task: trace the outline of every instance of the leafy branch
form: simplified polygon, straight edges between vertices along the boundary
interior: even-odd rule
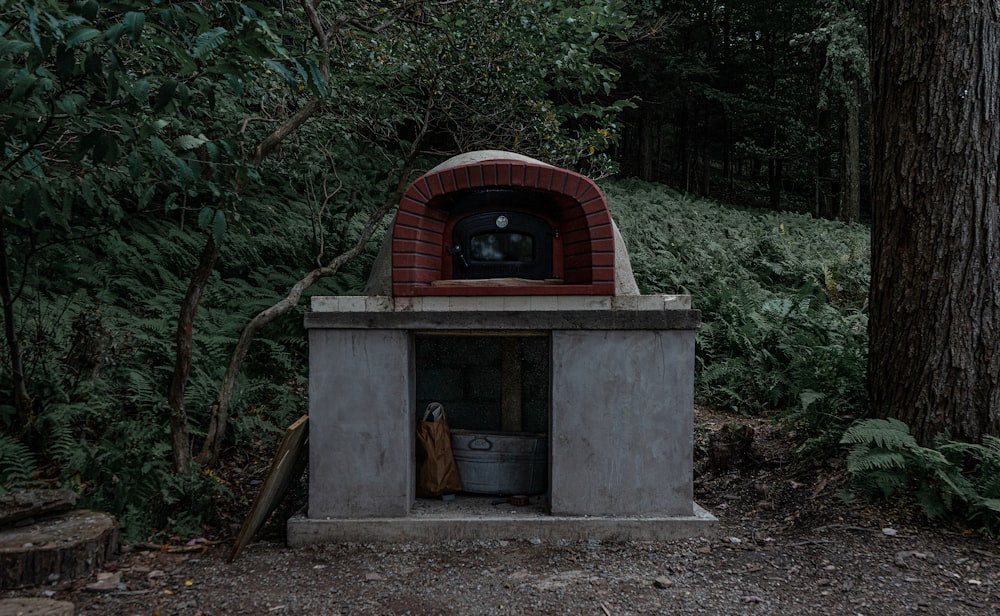
[[[219,455],[228,420],[229,411],[238,376],[254,339],[263,327],[295,308],[303,293],[319,279],[337,274],[344,265],[361,253],[371,238],[377,226],[399,202],[409,182],[416,160],[430,124],[432,105],[429,101],[420,128],[397,172],[398,180],[395,189],[388,194],[379,208],[369,216],[361,232],[352,247],[332,259],[325,265],[312,270],[294,284],[282,300],[260,312],[248,322],[241,333],[220,385],[218,398],[212,406],[210,423],[204,444],[198,458],[198,462],[214,464]]]

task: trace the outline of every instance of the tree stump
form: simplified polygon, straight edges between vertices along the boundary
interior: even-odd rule
[[[0,616],[73,616],[75,607],[73,603],[41,598],[14,598],[12,599],[0,599]]]
[[[80,510],[51,516],[21,527],[0,530],[0,589],[7,589],[45,584],[55,579],[65,580],[91,575],[116,553],[119,545],[119,531],[115,520],[111,515],[99,512]]]
[[[64,489],[40,489],[36,490],[16,490],[0,495],[0,528],[19,522],[23,520],[61,511],[70,510],[76,504],[77,496],[73,491]]]

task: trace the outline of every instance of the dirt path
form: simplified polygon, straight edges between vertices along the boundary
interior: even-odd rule
[[[595,542],[488,541],[398,545],[338,545],[292,550],[276,542],[254,543],[233,565],[224,563],[225,545],[192,556],[146,551],[125,554],[118,563],[124,590],[98,593],[55,587],[55,597],[75,601],[78,614],[458,614],[907,614],[981,614],[1000,609],[1000,570],[994,546],[982,540],[902,527],[887,527],[874,517],[776,533],[752,520],[722,523],[718,536],[663,543],[610,544]]]
[[[81,615],[376,614],[592,614],[598,616],[637,614],[979,614],[1000,612],[1000,547],[995,542],[961,532],[931,528],[903,514],[842,505],[835,495],[836,472],[824,477],[792,478],[773,431],[761,421],[753,424],[756,445],[749,461],[738,453],[729,468],[710,468],[724,416],[699,412],[699,438],[704,450],[697,485],[697,501],[721,519],[716,535],[671,542],[606,543],[490,540],[397,545],[345,544],[291,550],[276,539],[255,542],[232,564],[225,563],[228,542],[188,555],[134,549],[122,555],[110,572],[111,589],[99,593],[84,589],[94,579],[18,591],[4,596],[46,596],[73,601]]]

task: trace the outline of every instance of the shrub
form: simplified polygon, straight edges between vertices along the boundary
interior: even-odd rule
[[[913,497],[923,513],[932,520],[947,518],[960,519],[977,526],[981,533],[995,535],[1000,528],[1000,438],[986,435],[981,444],[952,441],[945,435],[940,436],[932,448],[920,446],[909,432],[907,425],[895,419],[865,419],[853,423],[842,436],[841,443],[852,446],[847,457],[847,469],[851,476],[853,488],[868,498]]]

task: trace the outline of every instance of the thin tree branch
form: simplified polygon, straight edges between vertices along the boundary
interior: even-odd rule
[[[0,170],[0,173],[5,173],[17,164],[35,148],[51,127],[55,118],[54,101],[50,100],[50,112],[47,117],[44,125],[30,144],[23,149]]]
[[[312,98],[290,118],[264,139],[256,148],[251,162],[255,167],[259,167],[267,156],[289,135],[305,123],[320,107],[320,99]]]
[[[228,420],[228,414],[237,379],[252,342],[261,329],[271,322],[295,308],[303,293],[318,280],[336,274],[342,266],[362,252],[382,219],[398,204],[409,183],[409,178],[430,124],[433,102],[429,100],[420,130],[414,139],[400,169],[397,185],[376,212],[370,215],[361,233],[352,247],[331,260],[327,265],[313,269],[292,286],[285,298],[260,312],[249,321],[242,331],[222,380],[217,401],[212,405],[210,423],[203,446],[196,460],[202,463],[214,464],[219,455]]]

